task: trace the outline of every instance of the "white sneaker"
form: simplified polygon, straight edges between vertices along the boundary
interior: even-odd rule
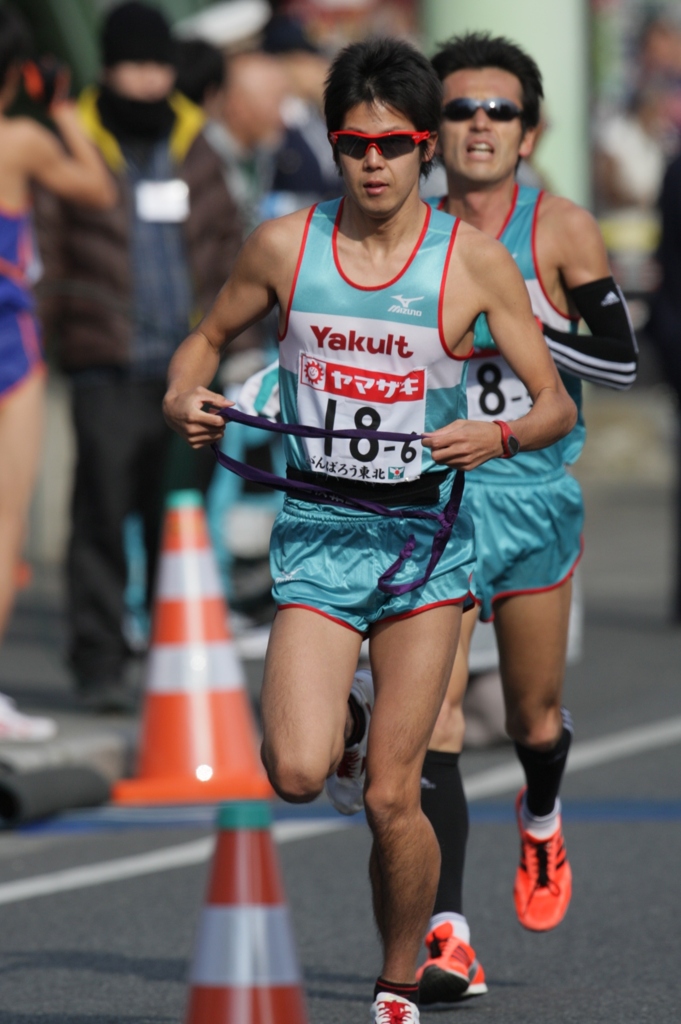
[[[57,724],[51,719],[24,715],[16,709],[15,701],[0,692],[0,740],[43,741],[51,738],[57,733]]]
[[[371,672],[367,670],[358,670],[354,677],[351,693],[365,716],[365,728],[362,741],[346,749],[336,772],[326,780],[325,788],[332,805],[341,813],[347,815],[355,814],[363,808],[363,797],[366,763],[366,754],[370,720],[374,701],[373,682]]]
[[[415,1004],[403,997],[389,993],[379,992],[376,999],[371,1008],[372,1016],[372,1024],[419,1024],[420,1020],[419,1011]]]

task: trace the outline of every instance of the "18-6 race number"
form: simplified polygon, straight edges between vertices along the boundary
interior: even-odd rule
[[[425,430],[426,369],[419,368],[403,375],[376,372],[337,364],[301,353],[300,374],[298,388],[298,412],[301,422],[331,430],[357,430],[395,432],[419,435]],[[329,438],[304,440],[308,464],[313,471],[326,473],[340,478],[362,480],[369,482],[392,482],[416,478],[421,474],[422,450],[420,439],[393,442],[368,437],[347,439]]]

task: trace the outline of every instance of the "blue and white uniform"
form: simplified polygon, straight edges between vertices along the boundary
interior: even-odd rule
[[[581,412],[581,381],[561,372],[562,380],[580,412],[577,424],[567,436],[554,445],[537,451],[521,452],[511,460],[492,459],[466,475],[466,504],[474,519],[476,535],[476,563],[472,591],[480,606],[483,621],[493,618],[493,603],[501,597],[549,590],[561,584],[573,573],[581,554],[583,504],[580,486],[565,468],[577,460],[584,444],[585,430]],[[475,324],[474,349],[468,376],[468,418],[476,420],[515,420],[529,412],[532,403],[527,390],[496,349],[485,317],[481,315]],[[544,288],[537,263],[535,241],[539,207],[543,193],[538,189],[516,185],[511,210],[499,237],[513,257],[525,280],[536,319],[562,332],[577,332],[578,322],[554,306]]]
[[[402,272],[385,285],[368,286],[352,281],[343,270],[338,256],[337,239],[343,199],[315,206],[308,217],[279,351],[279,379],[282,421],[337,430],[358,428],[420,435],[466,415],[466,360],[452,355],[445,342],[441,322],[442,293],[459,222],[427,206],[423,231]],[[436,605],[461,602],[466,595],[474,559],[472,522],[463,505],[444,554],[426,585],[402,595],[389,595],[377,589],[377,580],[395,560],[411,533],[416,537],[416,549],[394,580],[402,584],[421,577],[438,524],[430,520],[394,519],[341,507],[314,504],[289,497],[273,528],[271,547],[272,592],[279,607],[302,606],[320,612],[364,634],[373,622],[414,614]],[[445,507],[455,474],[445,474],[418,440],[401,444],[375,440],[305,439],[285,436],[286,461],[292,472],[322,474],[325,483],[366,487],[368,499],[372,484],[387,489],[437,473],[440,483],[435,508]]]
[[[31,218],[27,212],[11,212],[0,209],[0,400],[5,397],[33,371],[44,366],[39,327],[34,314],[34,302],[30,289],[37,275],[38,262],[35,251]]]

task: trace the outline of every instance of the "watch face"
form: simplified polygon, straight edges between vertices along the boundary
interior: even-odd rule
[[[520,445],[518,440],[516,436],[510,433],[507,439],[507,446],[509,453],[510,457],[514,457],[518,453],[520,449]]]

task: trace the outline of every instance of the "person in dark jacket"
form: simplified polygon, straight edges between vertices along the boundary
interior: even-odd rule
[[[108,13],[102,36],[104,72],[101,86],[86,88],[79,101],[82,124],[101,152],[117,184],[118,201],[112,210],[99,212],[39,196],[37,211],[46,274],[42,289],[43,315],[57,343],[61,366],[71,375],[77,459],[67,571],[68,583],[69,658],[83,702],[101,711],[130,705],[125,666],[129,655],[122,628],[127,571],[122,524],[132,510],[142,515],[146,550],[148,591],[153,583],[162,514],[164,472],[171,436],[160,412],[167,367],[175,348],[210,305],[228,275],[243,236],[239,214],[225,184],[220,162],[203,135],[204,114],[175,88],[174,46],[167,23],[158,10],[143,3],[127,2]]]
[[[660,285],[652,303],[652,314],[648,329],[651,338],[657,350],[666,382],[673,388],[677,402],[677,416],[681,407],[681,156],[677,156],[668,167],[663,182],[659,205],[661,217],[662,234],[657,256],[661,272]],[[681,622],[681,445],[677,454],[678,476],[677,485],[676,568],[672,612],[674,621]]]

